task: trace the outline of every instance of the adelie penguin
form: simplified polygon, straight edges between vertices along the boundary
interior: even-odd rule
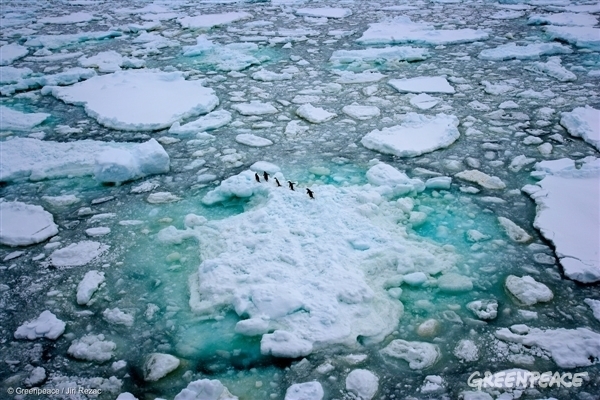
[[[269,176],[270,175],[266,172],[263,172],[263,177],[266,182],[268,182]]]
[[[274,178],[276,183],[277,187],[281,187],[282,186],[277,178],[276,177]]]
[[[291,190],[294,191],[294,184],[296,183],[289,181],[288,180],[288,185]]]
[[[312,191],[308,188],[306,189],[307,193],[311,199],[314,199],[313,192],[314,191]]]
[[[258,182],[260,182],[260,179],[258,174],[256,172],[255,175],[255,180]]]

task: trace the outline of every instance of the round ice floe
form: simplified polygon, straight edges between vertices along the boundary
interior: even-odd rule
[[[284,400],[320,400],[324,397],[324,392],[320,383],[315,381],[311,382],[307,382],[292,385],[287,389]]]
[[[539,302],[547,302],[553,300],[553,293],[547,286],[537,281],[530,276],[518,277],[510,274],[506,279],[505,285],[508,291],[521,303],[525,305],[533,305]]]
[[[201,81],[188,81],[182,72],[164,72],[157,70],[137,70],[133,71],[120,71],[110,74],[97,76],[68,87],[53,87],[51,91],[54,96],[67,103],[84,106],[87,114],[109,128],[132,131],[158,130],[170,127],[174,122],[209,112],[218,105],[219,101],[213,90],[203,86]]]
[[[373,398],[377,392],[379,383],[379,379],[376,375],[369,371],[364,369],[357,369],[350,372],[346,378],[346,390],[347,390],[355,395],[360,399],[365,400],[369,400]]]
[[[27,339],[32,340],[44,337],[48,339],[55,340],[63,334],[65,330],[66,324],[57,318],[54,314],[47,310],[40,314],[38,318],[25,323],[18,328],[14,334],[15,339]]]
[[[109,246],[93,241],[83,241],[71,244],[66,247],[56,250],[51,254],[50,259],[53,265],[59,267],[66,267],[81,266],[86,264],[109,249]]]
[[[201,379],[203,380],[197,380],[189,383],[187,387],[181,390],[179,394],[175,396],[174,400],[229,400],[237,400],[238,398],[232,395],[224,385],[218,380]]]
[[[475,361],[479,359],[479,351],[477,345],[472,340],[464,339],[459,341],[453,352],[456,357],[464,361],[471,362]]]
[[[407,361],[411,369],[425,369],[435,364],[440,356],[439,348],[433,344],[425,342],[410,342],[400,339],[395,339],[387,346],[381,350],[381,354],[386,357],[392,359],[401,359]]]
[[[52,214],[44,210],[41,206],[31,205],[20,202],[10,202],[4,201],[0,203],[0,214],[2,218],[2,222],[0,228],[0,243],[10,246],[25,246],[42,242],[58,233],[58,226],[54,223]]]
[[[78,340],[74,340],[68,350],[68,354],[75,358],[88,361],[103,362],[107,361],[113,357],[113,352],[116,348],[116,344],[114,342],[105,340],[104,334],[94,335],[90,334],[85,336]]]
[[[87,272],[82,280],[78,285],[77,290],[77,303],[81,305],[85,305],[89,303],[93,294],[97,291],[101,284],[105,281],[105,277],[103,272],[99,272],[95,270]]]
[[[180,360],[172,355],[160,353],[153,353],[148,356],[144,365],[144,379],[147,381],[157,381],[176,369],[180,365]]]
[[[421,323],[417,328],[417,334],[422,337],[432,337],[436,336],[439,331],[441,326],[440,322],[434,319],[429,319]]]

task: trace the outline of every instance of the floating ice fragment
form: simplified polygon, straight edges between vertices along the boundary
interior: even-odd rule
[[[14,335],[15,339],[24,339],[33,340],[44,337],[48,339],[55,340],[64,333],[66,324],[57,318],[54,314],[47,310],[41,313],[37,318],[22,325],[15,331]]]
[[[357,369],[350,372],[346,378],[345,385],[346,383],[346,390],[358,397],[359,399],[370,400],[374,397],[377,392],[379,385],[379,378],[370,371],[363,369]]]
[[[518,277],[513,275],[510,275],[506,278],[505,285],[508,291],[522,304],[530,306],[540,302],[547,302],[553,300],[553,293],[547,286],[537,281],[528,275],[522,277]]]
[[[58,233],[58,227],[54,222],[52,214],[46,211],[40,206],[17,202],[2,201],[0,204],[0,214],[2,218],[2,222],[0,226],[0,243],[10,246],[25,246],[42,242]]]
[[[100,272],[96,270],[91,270],[93,271],[88,271],[78,285],[76,298],[79,305],[86,305],[90,302],[91,298],[105,280],[105,276],[103,272]]]

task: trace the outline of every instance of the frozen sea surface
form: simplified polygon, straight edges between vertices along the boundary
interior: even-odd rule
[[[121,399],[361,400],[372,399],[595,399],[600,392],[599,241],[600,179],[598,172],[600,120],[599,4],[572,0],[474,2],[466,0],[398,1],[208,0],[195,1],[69,0],[60,1],[2,1],[0,61],[0,398]],[[525,389],[468,385],[470,375],[488,371],[495,380],[510,373],[556,372],[587,375],[580,386],[538,385]],[[58,396],[10,394],[9,388],[58,390]]]

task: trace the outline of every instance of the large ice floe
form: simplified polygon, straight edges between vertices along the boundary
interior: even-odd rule
[[[99,182],[122,182],[141,178],[148,175],[164,173],[170,170],[170,158],[163,148],[156,140],[152,139],[144,143],[121,143],[86,140],[71,142],[61,142],[43,141],[31,138],[16,138],[11,140],[4,141],[0,147],[0,181],[11,181],[25,179],[35,181],[39,180],[75,176],[86,176],[93,175]]]
[[[0,243],[9,246],[25,246],[42,242],[58,233],[58,227],[54,222],[53,216],[40,206],[28,204],[16,201],[12,202],[6,201],[0,202]]]
[[[204,224],[182,231],[170,226],[159,233],[159,240],[174,244],[192,236],[199,241],[203,262],[191,279],[191,307],[196,313],[212,315],[232,308],[241,318],[234,329],[242,335],[262,335],[261,351],[277,357],[297,357],[307,355],[316,349],[333,344],[356,345],[358,337],[375,342],[380,341],[394,329],[403,312],[402,303],[388,295],[384,282],[403,273],[418,271],[436,275],[452,266],[456,258],[453,252],[407,234],[406,229],[397,223],[398,218],[409,218],[408,214],[398,213],[395,197],[424,190],[423,181],[412,179],[387,164],[378,163],[367,172],[368,185],[339,188],[329,185],[313,186],[316,201],[310,199],[303,190],[291,191],[266,182],[257,183],[251,170],[226,179],[202,200],[208,205],[234,198],[249,198],[250,204],[243,214]]]
[[[486,31],[468,28],[460,29],[435,29],[433,25],[422,22],[413,22],[409,17],[401,16],[384,22],[370,24],[369,27],[357,41],[362,44],[370,45],[383,44],[418,43],[422,44],[437,45],[465,43],[488,39],[489,35]]]
[[[593,146],[600,151],[600,110],[588,106],[584,107],[578,107],[570,112],[563,112],[560,121],[561,125],[564,126],[571,135],[576,137],[580,137],[585,141]]]
[[[553,243],[566,276],[577,281],[588,283],[600,281],[600,219],[600,159],[591,157],[584,160],[580,168],[576,166],[575,161],[568,159],[541,162],[536,165],[536,177],[544,177],[535,185],[528,185],[523,188],[536,202],[537,207],[534,225],[546,239]]]
[[[203,81],[186,81],[183,72],[164,72],[157,70],[134,70],[130,71],[122,71],[95,77],[68,87],[46,87],[47,91],[57,98],[67,103],[84,106],[86,113],[101,124],[114,129],[133,131],[148,131],[168,128],[176,121],[208,113],[219,104],[219,100],[212,89],[203,86]]]
[[[432,117],[415,113],[408,113],[404,118],[401,125],[397,125],[379,130],[373,130],[362,138],[361,142],[365,147],[382,153],[395,155],[401,157],[413,157],[447,147],[453,143],[459,138],[460,134],[457,128],[459,124],[458,118],[452,115],[440,114]]]

